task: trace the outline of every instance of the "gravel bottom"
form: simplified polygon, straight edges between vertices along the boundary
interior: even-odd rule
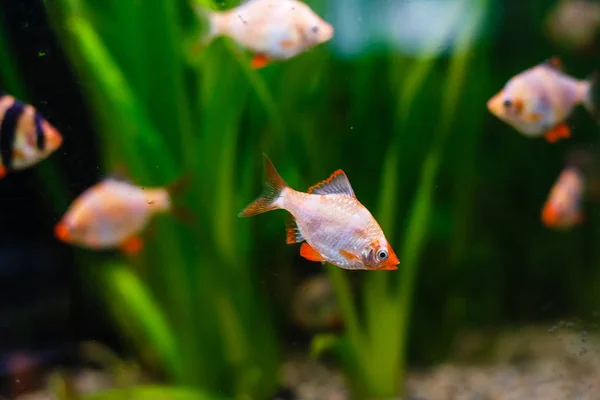
[[[561,332],[567,323],[547,329],[524,328],[499,334],[494,336],[485,333],[467,334],[459,341],[452,358],[460,363],[447,363],[426,370],[410,372],[406,383],[408,400],[600,400],[600,340],[582,329],[571,328]],[[283,368],[284,383],[295,390],[297,400],[342,400],[351,399],[341,374],[332,367],[298,357],[291,357]],[[483,352],[488,363],[469,364],[470,359],[481,359]]]

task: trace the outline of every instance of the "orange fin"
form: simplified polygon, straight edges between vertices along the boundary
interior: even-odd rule
[[[307,242],[303,243],[300,249],[300,255],[308,260],[313,261],[321,262],[327,260],[319,253],[307,243],[305,243]]]
[[[292,40],[282,40],[280,43],[280,45],[284,48],[289,48],[295,46],[296,42]]]
[[[308,191],[309,194],[317,194],[321,195],[332,194],[345,194],[352,197],[356,197],[351,186],[349,181],[345,173],[341,170],[337,170],[327,179],[309,188]]]
[[[298,227],[294,218],[290,213],[286,225],[286,243],[289,244],[298,243],[304,241],[304,239],[298,228]]]
[[[25,153],[20,150],[16,149],[13,149],[12,153],[14,158],[25,158]]]
[[[265,181],[261,195],[253,202],[237,215],[240,217],[247,217],[256,215],[262,213],[280,208],[279,206],[274,204],[279,198],[283,189],[288,186],[279,175],[274,166],[267,156],[263,153],[265,173]]]
[[[7,172],[7,171],[5,167],[0,165],[0,178],[2,178],[6,176]]]
[[[255,54],[252,58],[251,65],[253,69],[258,69],[262,68],[266,66],[270,63],[270,61],[267,56],[266,56],[262,54]]]
[[[340,249],[339,252],[346,260],[352,263],[357,262],[357,261],[360,262],[360,261],[359,257],[352,253],[343,249]]]
[[[138,253],[142,250],[143,246],[143,239],[139,236],[135,235],[125,240],[122,244],[121,242],[120,246],[121,250],[125,253],[129,255],[133,255]]]
[[[556,69],[561,72],[564,71],[564,66],[561,60],[558,56],[552,56],[544,63]]]
[[[544,136],[549,143],[554,143],[561,139],[566,138],[570,138],[571,134],[570,128],[564,123],[560,123],[553,128],[546,132]]]

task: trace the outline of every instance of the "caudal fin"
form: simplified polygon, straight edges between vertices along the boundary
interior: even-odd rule
[[[281,192],[288,186],[278,173],[272,163],[267,156],[263,153],[264,159],[265,177],[265,181],[263,186],[263,190],[260,197],[250,204],[242,211],[238,215],[238,217],[247,217],[252,216],[280,208],[276,201],[281,197]]]
[[[584,106],[589,113],[596,122],[600,124],[600,115],[598,111],[600,107],[600,86],[598,80],[598,72],[594,72],[587,80],[589,87],[583,102]]]

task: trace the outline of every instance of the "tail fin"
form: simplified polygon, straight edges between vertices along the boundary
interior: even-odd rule
[[[288,187],[288,186],[278,173],[269,158],[263,153],[264,160],[265,176],[265,181],[263,187],[263,191],[259,197],[238,214],[238,217],[247,217],[252,216],[280,208],[276,203],[280,197],[282,190]]]
[[[200,37],[197,43],[194,47],[193,52],[197,53],[204,48],[210,44],[210,42],[218,36],[222,34],[223,17],[221,12],[202,7],[198,5],[193,5],[194,9],[196,13],[201,17],[206,18],[208,25],[208,29],[204,35]]]
[[[186,173],[165,188],[169,194],[170,206],[170,213],[182,222],[191,227],[196,226],[198,221],[196,215],[185,205],[180,201],[180,197],[187,191],[193,182],[193,175],[190,173]]]
[[[586,81],[588,82],[589,88],[583,102],[584,106],[589,113],[596,122],[600,124],[600,113],[599,115],[598,110],[600,103],[600,86],[598,83],[598,72],[596,71],[590,75]]]

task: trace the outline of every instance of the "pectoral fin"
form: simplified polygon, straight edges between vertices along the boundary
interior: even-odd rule
[[[135,235],[127,239],[123,242],[120,245],[121,250],[125,253],[129,255],[133,255],[138,253],[142,250],[143,246],[143,239],[139,236]]]
[[[343,257],[349,262],[353,264],[357,262],[360,262],[360,258],[354,254],[348,251],[341,249],[340,248],[339,253]]]
[[[258,69],[262,68],[266,66],[270,63],[270,61],[266,55],[262,54],[255,54],[252,59],[251,64],[252,68],[254,69]]]
[[[303,243],[300,249],[300,255],[308,260],[313,261],[322,262],[327,260],[319,253],[307,243],[305,243],[307,242]]]

